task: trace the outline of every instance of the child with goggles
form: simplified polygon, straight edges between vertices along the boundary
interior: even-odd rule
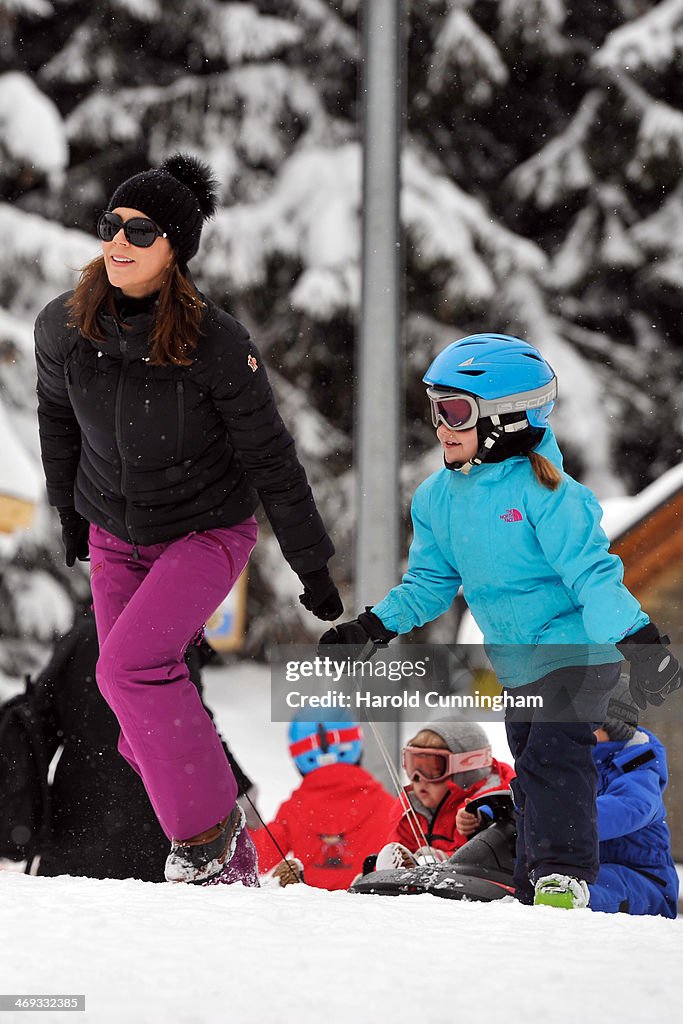
[[[638,705],[659,704],[681,686],[681,667],[657,628],[623,584],[623,568],[601,527],[602,510],[593,494],[563,471],[561,454],[548,422],[557,393],[556,374],[537,349],[521,339],[499,334],[478,334],[454,342],[438,355],[423,377],[445,466],[419,485],[412,502],[414,534],[404,579],[372,608],[324,633],[321,643],[382,644],[432,620],[449,609],[461,587],[502,687],[528,699],[523,710],[506,708],[506,730],[517,774],[512,784],[517,813],[516,889],[519,900],[572,907],[586,906],[599,868],[596,817],[597,773],[591,755],[594,725],[603,720],[610,693],[618,681],[622,657],[630,662],[630,693]]]
[[[480,827],[479,819],[465,810],[466,805],[477,796],[509,786],[514,773],[510,766],[493,758],[488,738],[482,727],[476,723],[456,722],[437,722],[419,731],[402,750],[403,767],[409,782],[395,806],[386,844],[377,856],[376,869],[381,870],[445,859],[462,846]]]

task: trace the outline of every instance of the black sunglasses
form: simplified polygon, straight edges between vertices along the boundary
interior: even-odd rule
[[[106,242],[111,242],[118,232],[123,229],[125,237],[129,243],[137,247],[146,248],[151,246],[158,237],[167,238],[167,233],[162,231],[154,222],[146,218],[134,217],[125,222],[116,214],[112,212],[103,212],[100,216],[97,223],[97,233],[100,239]]]

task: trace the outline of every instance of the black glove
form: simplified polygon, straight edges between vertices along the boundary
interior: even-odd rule
[[[386,628],[378,617],[367,607],[365,612],[360,614],[357,619],[342,623],[326,631],[320,639],[319,644],[343,644],[364,646],[370,639],[379,646],[384,646],[399,634]]]
[[[667,647],[670,638],[660,635],[655,623],[650,623],[627,637],[616,645],[625,659],[630,662],[630,680],[629,687],[632,698],[641,711],[645,709],[648,702],[655,706],[660,706],[666,697],[681,687],[683,681],[680,664]]]
[[[302,605],[320,619],[324,621],[331,621],[340,617],[343,612],[343,605],[338,590],[331,577],[328,568],[324,568],[300,575],[300,580],[304,587],[304,593],[298,597]]]
[[[89,561],[89,547],[88,543],[89,523],[72,507],[57,508],[62,528],[62,538],[65,550],[65,562],[68,567],[72,567],[77,559],[81,561]]]

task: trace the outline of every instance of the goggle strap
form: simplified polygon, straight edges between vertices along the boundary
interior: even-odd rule
[[[363,733],[359,726],[339,730],[327,731],[325,734],[325,740],[329,748],[333,744],[350,743],[363,740]],[[289,749],[290,755],[295,758],[303,754],[312,752],[321,748],[320,736],[316,733],[301,739],[290,744]]]
[[[558,390],[556,376],[548,383],[537,388],[515,394],[498,399],[478,399],[478,404],[483,417],[490,416],[494,414],[519,413],[537,409],[548,403],[557,399]]]

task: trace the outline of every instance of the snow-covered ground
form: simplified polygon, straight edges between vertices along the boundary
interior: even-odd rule
[[[515,904],[467,904],[425,896],[394,899],[333,893],[293,886],[284,889],[200,888],[64,877],[51,879],[0,871],[0,991],[5,993],[86,995],[84,1020],[100,1024],[321,1024],[445,1024],[474,1019],[489,1024],[525,1024],[541,1018],[545,1024],[638,1024],[675,1019],[680,1007],[679,969],[683,936],[680,922],[523,907]],[[205,673],[206,695],[229,742],[259,786],[261,813],[270,816],[298,781],[286,749],[286,724],[270,722],[268,670],[244,664],[210,669]],[[66,1011],[41,1011],[39,1021],[69,1021]],[[17,1010],[2,1014],[1,1023],[27,1019]],[[489,726],[496,754],[505,755],[500,736]]]
[[[589,1024],[636,1024],[674,1020],[679,1007],[682,928],[675,922],[496,904],[467,904],[425,896],[398,898],[357,896],[292,886],[286,889],[198,888],[127,881],[35,878],[0,872],[3,943],[0,972],[4,992],[85,994],[86,1013],[75,1018],[104,1024],[374,1024],[447,1024],[475,1020],[491,1024]],[[41,1012],[40,1021],[70,1020],[66,1012]],[[24,1014],[9,1012],[2,1021],[26,1021]]]

